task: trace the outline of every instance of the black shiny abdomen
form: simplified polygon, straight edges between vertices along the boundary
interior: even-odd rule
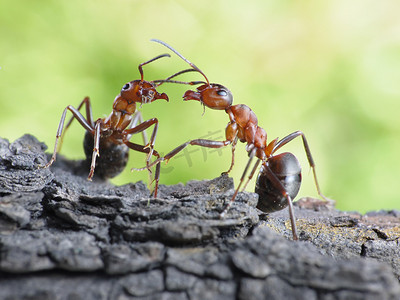
[[[282,184],[285,189],[292,199],[292,200],[296,197],[301,185],[301,167],[296,157],[292,154],[286,152],[269,158],[266,163]],[[273,184],[267,176],[264,163],[260,169],[260,171],[256,183],[255,191],[259,196],[259,200],[257,206],[257,208],[264,212],[272,212],[281,210],[287,206],[288,204],[286,197],[282,194],[281,190]]]
[[[105,179],[114,177],[121,173],[125,168],[127,164],[129,155],[129,148],[124,144],[116,144],[111,142],[106,139],[100,139],[100,148],[99,150],[100,156],[98,156],[96,160],[96,164],[94,173],[94,177]],[[86,132],[85,135],[83,144],[86,157],[85,165],[90,169],[93,151],[94,143],[94,137],[90,132]]]

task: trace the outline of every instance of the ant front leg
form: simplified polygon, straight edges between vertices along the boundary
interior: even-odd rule
[[[238,139],[238,126],[236,122],[233,121],[227,124],[225,131],[226,139],[232,141],[232,153],[231,164],[228,170],[227,171],[222,173],[223,174],[229,174],[232,169],[234,165],[234,154]]]
[[[94,134],[94,127],[92,123],[91,116],[91,110],[89,102],[89,100],[87,97],[87,112],[90,112],[90,116],[89,118],[90,120],[85,119],[83,115],[79,112],[79,110],[70,105],[65,108],[62,114],[57,131],[54,149],[52,156],[50,160],[44,167],[45,168],[51,166],[56,159],[57,149],[58,143],[60,138],[63,134],[63,129],[67,111],[69,110],[73,115],[72,119],[68,122],[67,127],[71,123],[73,118],[76,118],[81,125],[88,131]],[[82,106],[85,101],[86,97],[82,103],[81,103],[80,107]]]
[[[237,136],[238,132],[237,123],[235,122],[229,122],[225,130],[226,140],[224,141],[219,141],[203,139],[195,139],[187,142],[181,145],[174,149],[159,160],[165,160],[168,162],[171,158],[177,154],[189,145],[195,145],[208,148],[221,148],[226,146],[230,144],[232,145],[232,158],[230,168],[226,171],[221,174],[228,174],[232,170],[234,163],[234,153],[238,138]]]
[[[144,122],[144,120],[140,111],[136,111],[133,118],[130,126],[128,127],[131,128],[136,127],[138,123],[140,124]],[[148,144],[148,139],[146,130],[143,130],[142,132],[143,144],[146,145]],[[157,173],[154,180],[156,180],[156,190],[155,195],[157,195],[157,193],[158,179],[156,179],[157,175]],[[152,182],[151,175],[151,170],[147,170],[149,171],[149,181]],[[160,167],[158,164],[156,167],[156,174],[157,172],[157,168],[159,169]],[[159,158],[160,156],[156,157]],[[146,152],[144,153],[149,153],[147,152]],[[159,170],[158,171],[159,174]]]
[[[150,149],[145,146],[136,144],[131,142],[127,140],[124,140],[124,144],[128,146],[131,149],[140,152],[149,154],[150,153]],[[154,179],[155,183],[155,187],[153,193],[153,194],[156,199],[157,195],[159,182],[160,172],[160,164],[159,162],[156,166],[156,170]],[[159,153],[153,149],[152,154],[154,157],[155,155],[158,160],[160,157]]]
[[[228,170],[222,173],[223,174],[224,174],[228,175],[233,168],[234,164],[234,154],[237,143],[238,137],[237,139],[237,135],[232,142],[232,148],[231,146],[232,153],[231,164]]]
[[[195,145],[210,148],[221,148],[226,146],[232,143],[233,142],[228,140],[224,141],[218,141],[202,139],[196,139],[187,142],[177,147],[168,153],[163,157],[161,157],[157,159],[147,166],[143,168],[134,168],[134,170],[139,171],[141,171],[160,163],[160,162],[165,161],[168,163],[168,161],[189,145]]]
[[[187,142],[179,146],[171,151],[163,157],[153,162],[153,164],[158,161],[163,161],[165,160],[167,162],[185,148],[189,145],[195,145],[210,148],[221,148],[226,146],[232,143],[232,141],[228,140],[222,141],[218,141],[202,139],[196,139]]]
[[[161,158],[157,151],[154,150],[154,146],[158,128],[158,119],[154,118],[149,120],[143,121],[140,112],[138,112],[134,119],[132,123],[133,126],[137,124],[138,119],[141,123],[133,128],[125,129],[123,133],[125,137],[123,141],[130,149],[144,153],[147,153],[146,164],[146,169],[148,170],[150,178],[152,172],[150,168],[155,164],[150,164],[151,157],[155,155],[157,159]],[[140,145],[129,142],[130,135],[140,132],[142,132],[145,146]],[[157,197],[158,185],[160,173],[160,165],[158,161],[156,169],[154,180],[155,182],[154,197]],[[147,144],[147,136],[145,130],[154,124],[154,128],[149,142]]]
[[[142,132],[154,124],[154,127],[149,143],[144,146],[145,150],[147,147],[149,150],[148,155],[146,161],[146,165],[149,170],[150,166],[150,161],[154,151],[154,146],[157,133],[158,129],[158,120],[157,118],[153,118],[143,122],[135,127],[127,129],[126,129],[122,132],[126,135],[129,135],[137,133]]]
[[[276,143],[272,151],[272,153],[276,152],[277,150],[291,141],[297,137],[301,136],[302,138],[303,144],[309,164],[312,169],[314,180],[316,187],[318,193],[321,198],[330,203],[334,203],[334,200],[328,198],[322,194],[317,178],[315,167],[315,164],[311,154],[310,148],[308,144],[307,140],[303,132],[299,131],[296,131],[292,133],[283,138]]]
[[[140,124],[144,122],[143,116],[142,115],[140,111],[136,111],[133,118],[130,126],[129,127],[129,128],[133,128],[137,126],[138,122]],[[142,136],[144,144],[145,145],[149,144],[148,143],[148,139],[147,135],[146,130],[143,130],[142,132]]]
[[[150,164],[148,164],[145,168],[133,169],[139,171],[147,169],[157,164],[156,174],[155,176],[156,184],[158,187],[158,182],[160,170],[160,162],[163,161],[169,162],[168,161],[189,145],[194,145],[211,148],[221,148],[227,146],[233,142],[229,140],[223,141],[218,141],[202,139],[196,139],[187,142],[179,146],[171,151],[163,157],[158,158]],[[144,150],[151,150],[143,146],[143,149],[139,150],[135,148],[134,150],[145,152]],[[154,156],[156,152],[154,150],[153,154]],[[128,146],[132,149],[129,145],[125,142]]]
[[[185,148],[189,145],[194,145],[209,148],[221,148],[232,144],[232,160],[231,165],[228,171],[221,174],[228,174],[231,170],[234,163],[234,154],[235,148],[237,141],[237,124],[231,121],[226,128],[226,141],[219,141],[203,139],[197,139],[191,140],[177,147],[165,155],[165,156],[158,159],[147,166],[147,168],[152,166],[162,161],[166,161],[167,162]],[[137,171],[144,170],[144,168],[138,168]]]

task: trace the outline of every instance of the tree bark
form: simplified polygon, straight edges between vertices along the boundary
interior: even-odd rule
[[[354,212],[342,212],[309,198],[298,201],[295,208],[300,241],[292,241],[287,210],[267,215],[255,209],[259,197],[253,193],[240,193],[224,219],[219,219],[219,214],[233,193],[233,180],[226,176],[204,181],[190,181],[186,185],[160,186],[158,199],[151,198],[146,185],[140,182],[117,187],[99,179],[90,182],[86,180],[87,170],[82,170],[80,161],[69,161],[58,156],[56,163],[49,169],[37,168],[46,163],[45,145],[32,136],[26,135],[12,143],[0,138],[0,299],[256,299],[399,299],[400,291],[399,211],[375,212],[364,215]]]

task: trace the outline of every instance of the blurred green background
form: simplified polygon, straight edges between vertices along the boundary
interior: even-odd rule
[[[2,0],[0,5],[0,136],[12,141],[29,132],[53,149],[56,130],[63,109],[69,104],[77,106],[86,95],[91,97],[95,118],[109,115],[114,98],[125,83],[138,78],[138,64],[169,50],[148,40],[156,38],[166,41],[203,70],[211,81],[223,84],[232,90],[235,104],[244,103],[251,107],[259,118],[259,125],[266,129],[269,138],[282,137],[296,130],[302,130],[308,138],[315,161],[322,190],[329,197],[336,200],[339,209],[365,211],[383,209],[400,209],[398,186],[400,182],[400,2],[396,0],[380,1],[363,0],[301,1],[139,1],[118,0],[100,1]],[[141,107],[145,119],[156,117],[161,121],[155,147],[164,154],[189,139],[204,137],[222,140],[228,116],[222,111],[203,110],[199,103],[181,101],[186,87],[166,84],[159,89],[168,93],[171,102],[159,101]],[[192,147],[185,153],[162,167],[161,184],[171,184],[196,179],[213,179],[229,167],[231,149],[215,151]],[[145,78],[149,80],[161,79],[188,66],[175,56],[144,66]],[[303,185],[299,196],[317,196],[300,138],[283,149],[296,154],[303,166]],[[84,130],[76,121],[66,135],[61,153],[69,158],[83,158],[82,141]],[[237,146],[236,164],[231,174],[237,184],[247,160],[244,144]],[[147,172],[131,173],[128,169],[112,181],[119,184],[148,179]],[[144,167],[145,155],[132,152],[129,167]],[[192,73],[186,79],[201,80],[199,75]],[[132,141],[141,142],[141,136],[135,136]],[[254,180],[247,189],[253,190]]]

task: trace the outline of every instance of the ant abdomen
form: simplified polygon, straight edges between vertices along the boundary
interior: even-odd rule
[[[264,164],[266,164],[272,172],[278,179],[292,200],[295,198],[299,191],[301,184],[301,167],[296,157],[291,153],[286,152],[269,158],[261,167],[256,183],[255,191],[259,196],[259,200],[257,206],[257,208],[264,212],[273,212],[281,210],[288,206],[288,200],[282,191],[278,186],[271,181],[271,175],[267,170]]]
[[[96,158],[95,169],[96,167],[95,177],[99,178],[104,179],[112,178],[120,174],[125,168],[128,162],[129,154],[129,149],[124,143],[118,144],[114,143],[112,140],[106,139],[100,139],[99,148],[100,156]],[[89,169],[92,162],[92,156],[94,145],[94,139],[92,134],[88,130],[85,134],[83,144],[86,157],[85,163]]]

